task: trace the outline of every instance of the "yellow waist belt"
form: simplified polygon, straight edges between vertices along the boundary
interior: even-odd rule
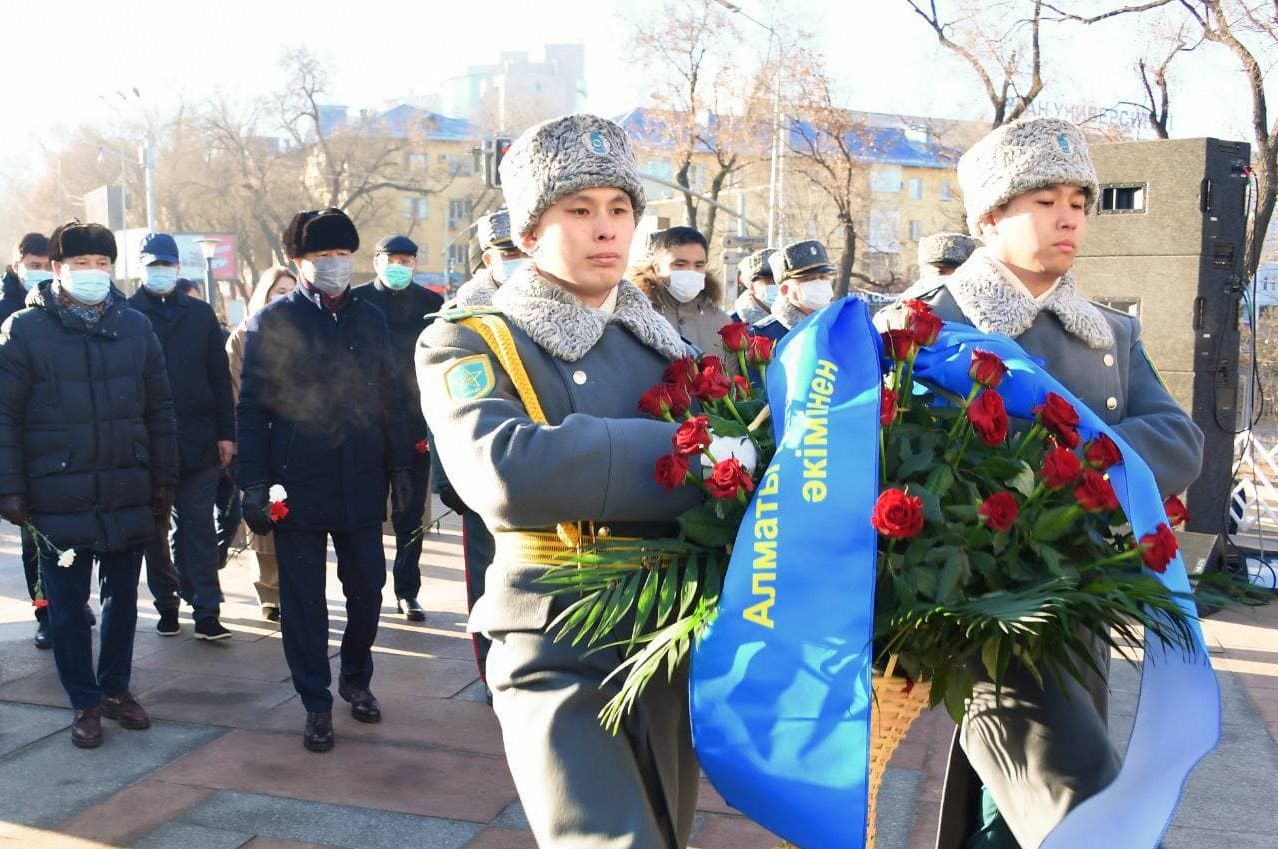
[[[611,536],[569,544],[559,532],[502,532],[495,535],[497,557],[504,560],[549,567],[559,567],[569,565],[609,565],[591,562],[591,556],[599,547],[606,548],[610,561],[633,550],[633,559],[627,564],[614,562],[614,565],[630,565],[644,558],[646,540],[637,538]]]

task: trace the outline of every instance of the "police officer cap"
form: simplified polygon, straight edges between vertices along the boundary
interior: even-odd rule
[[[105,226],[95,223],[82,223],[77,218],[56,229],[50,238],[49,251],[49,258],[54,261],[63,262],[66,258],[93,254],[108,256],[113,263],[117,258],[117,247],[113,233]]]
[[[924,237],[918,244],[918,262],[920,266],[925,265],[939,266],[956,268],[964,263],[979,245],[978,241],[965,234],[953,232],[943,232]]]
[[[341,209],[330,208],[320,211],[306,211],[297,213],[289,223],[281,238],[289,259],[296,259],[306,254],[329,250],[346,249],[352,251],[358,250],[359,244],[358,232],[350,218]]]
[[[739,266],[740,273],[746,280],[751,281],[763,277],[772,278],[773,274],[769,261],[770,257],[776,253],[776,249],[766,248],[748,255]]]
[[[772,276],[776,283],[807,274],[823,272],[830,272],[834,270],[825,247],[821,242],[814,240],[805,240],[788,245],[772,254],[768,261],[772,271]]]
[[[171,263],[176,265],[180,263],[179,251],[175,240],[169,233],[147,233],[143,238],[140,249],[140,263],[144,266],[159,262]]]
[[[416,256],[419,249],[415,242],[403,235],[391,235],[380,240],[375,247],[374,254],[402,254]]]
[[[507,249],[515,247],[512,237],[509,211],[503,208],[481,218],[477,225],[477,237],[482,251],[490,248]]]

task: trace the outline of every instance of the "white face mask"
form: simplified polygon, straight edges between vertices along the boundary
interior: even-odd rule
[[[40,269],[27,269],[25,265],[20,263],[15,267],[15,272],[26,290],[30,291],[35,288],[41,283],[54,279],[52,272]]]
[[[86,305],[94,306],[106,299],[111,287],[111,278],[108,272],[98,269],[71,269],[65,265],[59,282],[62,287],[74,300]]]
[[[833,299],[833,282],[828,278],[820,278],[801,283],[799,304],[804,308],[815,311],[821,309],[831,303]]]
[[[770,306],[775,303],[780,291],[780,286],[777,284],[767,284],[763,286],[763,301],[766,305]]]
[[[669,277],[670,281],[668,289],[671,295],[681,303],[689,303],[705,290],[705,273],[688,270],[671,270]]]
[[[303,260],[301,264],[303,272],[316,290],[330,297],[335,297],[342,294],[349,288],[353,273],[351,256],[327,256],[309,260]]]
[[[504,283],[509,281],[521,265],[528,260],[522,259],[506,260],[502,261],[493,267],[493,278],[496,283]]]
[[[144,269],[144,280],[143,285],[150,291],[159,296],[166,296],[175,289],[177,280],[177,269],[172,267],[156,266],[150,266]]]

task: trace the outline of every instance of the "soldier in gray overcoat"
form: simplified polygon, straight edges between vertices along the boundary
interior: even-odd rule
[[[966,234],[954,232],[942,232],[927,236],[919,241],[917,255],[920,279],[949,276],[955,272],[971,255],[980,245],[979,241]]]
[[[994,130],[961,157],[957,170],[971,230],[985,243],[951,276],[923,281],[904,296],[924,298],[941,318],[1012,337],[1070,391],[1123,437],[1148,463],[1163,495],[1180,492],[1199,475],[1203,434],[1169,394],[1143,350],[1138,319],[1088,302],[1070,270],[1087,229],[1086,213],[1098,195],[1098,180],[1083,134],[1075,125],[1056,119],[1021,120]],[[938,836],[938,849],[1013,847],[1036,849],[1068,812],[1107,786],[1118,773],[1121,759],[1107,731],[1107,682],[1097,677],[1086,689],[1067,676],[1063,689],[1048,678],[1041,688],[1024,669],[1012,667],[997,699],[992,683],[979,681],[950,755]],[[887,326],[902,312],[900,307],[881,312],[876,320]],[[1109,651],[1097,641],[1096,659],[1103,670],[1108,668]]]
[[[449,479],[466,505],[478,513],[496,538],[496,556],[468,626],[492,638],[486,670],[510,768],[535,838],[542,849],[658,849],[688,845],[700,777],[690,738],[686,670],[655,678],[616,737],[602,728],[597,715],[619,684],[601,685],[620,659],[615,648],[594,652],[556,639],[550,624],[567,602],[549,596],[538,580],[549,565],[537,550],[558,546],[557,525],[634,538],[671,536],[673,519],[696,502],[692,489],[667,495],[654,479],[654,464],[669,450],[676,425],[639,417],[635,403],[688,348],[637,287],[621,278],[644,197],[633,153],[621,127],[593,115],[572,115],[533,126],[514,143],[500,166],[513,233],[532,258],[494,293],[492,310],[466,309],[444,314],[419,340],[416,361],[423,407]],[[470,323],[476,312],[505,326],[516,356],[504,355]]]

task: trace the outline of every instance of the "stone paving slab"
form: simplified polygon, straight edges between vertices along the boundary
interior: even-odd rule
[[[191,674],[172,677],[144,692],[144,705],[153,718],[228,727],[253,727],[276,707],[296,696],[292,684],[261,681],[247,678]]]
[[[56,828],[58,832],[82,838],[96,840],[115,845],[126,846],[165,823],[175,818],[211,794],[212,790],[143,780],[102,801],[83,810],[70,819],[59,824]]]
[[[184,823],[169,822],[164,824],[134,844],[135,849],[195,849],[238,849],[252,839],[252,834]]]
[[[69,727],[72,717],[70,711],[63,709],[0,702],[0,758],[4,758],[22,748]]]

